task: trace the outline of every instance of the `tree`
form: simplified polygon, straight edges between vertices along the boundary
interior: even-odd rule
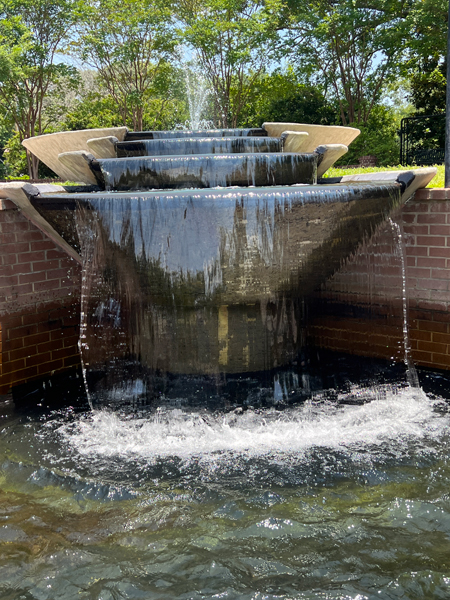
[[[427,61],[421,61],[420,67],[411,73],[409,98],[415,109],[415,117],[419,114],[433,114],[445,111],[446,103],[446,62],[441,62],[431,59]]]
[[[281,7],[281,0],[183,0],[179,5],[179,15],[185,24],[185,38],[198,54],[198,60],[212,88],[216,126],[236,128],[241,112],[251,96],[253,87],[261,74],[270,64],[274,54],[274,45],[277,34],[278,13]]]
[[[365,124],[354,124],[359,126],[361,133],[351,144],[348,152],[337,163],[342,165],[357,164],[360,157],[367,155],[375,155],[377,160],[377,166],[395,165],[399,163],[399,149],[398,126],[394,109],[380,105],[376,105],[372,110],[370,116]]]
[[[319,86],[300,83],[297,75],[291,67],[287,67],[284,71],[276,71],[272,73],[263,73],[258,79],[253,86],[252,96],[244,107],[240,114],[239,126],[258,127],[265,121],[292,122],[328,125],[335,124],[337,119],[336,108],[325,99],[323,92]]]
[[[146,104],[154,92],[154,83],[173,55],[176,40],[172,23],[172,16],[167,4],[160,0],[123,0],[119,3],[115,0],[89,0],[83,6],[79,38],[71,44],[71,51],[76,53],[83,62],[96,70],[103,86],[114,100],[120,113],[123,125],[130,125],[136,130],[142,130]]]
[[[51,85],[56,85],[61,77],[73,74],[74,69],[64,64],[56,64],[55,60],[57,52],[67,37],[75,18],[72,0],[3,0],[0,4],[0,109],[17,129],[20,140],[44,133],[45,127],[43,116],[44,101]],[[27,152],[28,171],[31,178],[37,178],[39,162],[37,158]]]
[[[411,61],[409,66],[412,70],[416,70],[418,60],[427,62],[430,61],[440,61],[446,56],[447,48],[448,15],[449,5],[447,0],[416,0],[411,3],[406,21],[409,33],[408,40]]]
[[[405,0],[344,0],[337,2],[330,0],[319,0],[314,4],[299,3],[288,0],[285,22],[288,30],[284,51],[294,57],[307,78],[320,82],[338,103],[340,119],[343,125],[367,122],[373,109],[379,101],[386,83],[398,73],[403,59],[404,43],[408,32],[404,17],[407,13]]]

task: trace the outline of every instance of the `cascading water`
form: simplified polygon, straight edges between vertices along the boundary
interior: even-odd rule
[[[130,132],[124,142],[115,142],[118,158],[88,159],[98,182],[107,192],[48,195],[32,199],[38,209],[83,256],[83,313],[81,350],[89,391],[94,404],[149,403],[153,405],[185,395],[187,405],[202,403],[224,406],[261,405],[298,400],[312,393],[311,380],[302,366],[307,349],[307,306],[315,290],[334,272],[401,200],[401,183],[316,185],[317,171],[326,153],[326,147],[302,154],[282,151],[286,137],[272,138],[262,129],[183,132],[181,139],[178,132]],[[223,145],[246,152],[222,154]],[[205,147],[219,152],[203,155],[195,153]],[[276,151],[252,152],[264,144]],[[153,154],[168,147],[171,155]]]
[[[448,403],[448,379],[422,373],[425,391],[408,384],[405,374],[380,377],[373,360],[339,355],[329,359],[309,342],[312,316],[325,305],[330,312],[339,305],[339,275],[358,247],[369,248],[368,237],[400,201],[400,185],[305,185],[262,188],[79,193],[35,198],[34,203],[83,256],[82,357],[95,411],[23,412],[0,402],[0,541],[0,596],[13,600],[131,599],[344,600],[447,598],[450,591],[447,539],[450,535]],[[390,224],[397,292],[386,300],[385,320],[397,322],[400,343],[391,353],[408,363],[403,257],[398,225]],[[355,282],[362,297],[382,302],[383,289],[367,252],[364,277]],[[362,365],[368,365],[368,376],[363,378]]]

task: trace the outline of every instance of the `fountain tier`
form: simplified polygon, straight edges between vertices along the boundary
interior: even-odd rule
[[[259,152],[281,152],[283,148],[283,139],[266,137],[238,137],[211,138],[189,138],[157,139],[116,142],[115,147],[117,158],[123,158],[137,156],[180,155],[229,154],[238,154],[246,152],[254,153]]]
[[[93,399],[111,398],[111,388],[121,396],[152,398],[167,391],[168,382],[176,376],[183,382],[214,381],[219,387],[229,379],[241,382],[258,373],[270,378],[282,368],[295,388],[305,341],[305,309],[312,294],[411,192],[419,185],[425,185],[435,172],[418,173],[410,172],[377,175],[382,181],[316,183],[317,167],[324,169],[347,148],[341,145],[322,146],[309,153],[285,152],[286,142],[300,144],[309,136],[304,132],[287,133],[273,142],[264,130],[211,131],[189,132],[180,140],[180,132],[127,133],[123,144],[111,136],[88,142],[90,149],[120,154],[120,147],[134,145],[141,149],[175,147],[190,154],[123,158],[95,158],[83,151],[67,152],[59,157],[102,185],[93,192],[39,194],[25,189],[34,208],[83,258],[82,355]],[[205,147],[216,150],[235,145],[235,139],[249,151],[252,137],[255,144],[270,143],[274,152],[193,155]]]

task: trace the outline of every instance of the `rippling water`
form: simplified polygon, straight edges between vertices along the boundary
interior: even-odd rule
[[[164,409],[145,415],[116,414],[105,411],[78,413],[68,410],[31,417],[15,412],[12,404],[2,405],[0,424],[0,598],[5,599],[191,599],[216,598],[239,599],[296,599],[449,598],[450,590],[449,412],[447,402],[413,389],[380,387],[376,390],[352,389],[352,398],[359,396],[363,404],[346,404],[345,396],[332,403],[320,398],[290,409],[221,414]]]

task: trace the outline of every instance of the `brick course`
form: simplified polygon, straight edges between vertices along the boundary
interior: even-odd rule
[[[402,274],[401,256],[395,242],[392,227],[385,222],[370,240],[361,246],[357,252],[323,287],[316,299],[321,304],[327,304],[329,315],[316,317],[309,331],[317,346],[358,354],[403,360],[404,344],[401,300]],[[443,369],[450,369],[450,189],[427,189],[418,191],[392,218],[403,230],[406,293],[409,307],[408,314],[409,335],[411,355],[416,364]],[[339,306],[342,292],[356,289],[357,293],[349,294],[347,298],[348,306],[367,309],[369,314],[343,318],[337,309],[333,315],[333,305]],[[361,330],[364,330],[365,343],[361,343]],[[355,281],[360,282],[357,287],[352,286]]]
[[[80,267],[22,215],[11,201],[0,200],[0,395],[6,393],[13,386],[79,366],[78,343]],[[309,333],[317,347],[401,361],[404,357],[402,290],[403,277],[401,256],[393,227],[386,222],[378,230],[317,293],[314,305],[320,309],[312,317]],[[431,190],[420,191],[392,218],[403,230],[406,293],[409,301],[408,319],[411,354],[416,364],[450,370],[450,190]]]
[[[11,201],[3,200],[0,204],[0,395],[7,393],[11,387],[73,368],[79,364],[78,343],[79,301],[81,274],[79,265],[51,241],[19,212]]]

